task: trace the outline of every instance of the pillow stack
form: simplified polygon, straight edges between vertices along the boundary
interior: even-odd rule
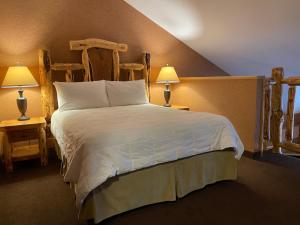
[[[100,80],[102,81],[82,82],[53,82],[57,92],[58,107],[60,111],[83,109],[92,108],[97,108],[113,106],[138,105],[141,104],[145,104],[149,103],[145,87],[145,80],[129,81],[108,81]]]

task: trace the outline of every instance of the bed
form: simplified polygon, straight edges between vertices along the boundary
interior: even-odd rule
[[[55,110],[55,99],[51,85],[54,80],[51,71],[61,68],[66,70],[66,80],[74,81],[72,70],[84,69],[84,81],[100,80],[104,77],[93,78],[95,71],[103,71],[103,65],[100,69],[96,69],[92,58],[88,58],[88,64],[85,57],[89,55],[88,49],[107,49],[112,50],[110,66],[104,74],[112,74],[107,80],[120,80],[120,69],[126,70],[129,80],[134,80],[138,77],[135,72],[140,71],[145,80],[144,88],[149,96],[150,54],[143,54],[143,64],[132,63],[128,64],[119,64],[118,50],[128,49],[125,45],[95,39],[71,42],[71,46],[81,48],[83,60],[82,64],[52,64],[47,50],[41,52],[40,63],[43,78],[42,89],[45,114],[48,119],[51,131],[57,143],[59,156],[62,160],[64,167],[64,180],[74,185],[76,197],[76,203],[80,219],[93,219],[96,224],[109,217],[146,205],[167,201],[173,201],[205,186],[223,180],[235,180],[237,176],[237,161],[241,156],[244,149],[239,137],[231,123],[225,117],[208,113],[204,113],[184,111],[158,106],[149,103],[128,105],[69,110]]]

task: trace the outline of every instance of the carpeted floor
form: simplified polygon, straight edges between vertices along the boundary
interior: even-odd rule
[[[106,220],[99,224],[108,225],[187,225],[258,225],[300,225],[300,160],[296,158],[285,157],[277,155],[268,154],[258,161],[244,157],[239,163],[239,176],[238,181],[222,182],[209,186],[202,190],[194,192],[176,202],[163,203],[140,208]],[[45,168],[39,167],[38,162],[30,161],[17,163],[15,172],[11,174],[6,174],[1,167],[0,178],[0,225],[78,225],[87,224],[86,221],[77,221],[73,193],[63,181],[59,173],[59,163],[53,156],[49,166]]]

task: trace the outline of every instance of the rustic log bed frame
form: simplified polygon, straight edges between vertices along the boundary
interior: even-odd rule
[[[142,63],[120,63],[120,59],[119,52],[125,52],[129,49],[127,45],[98,39],[87,39],[83,40],[70,41],[70,50],[82,51],[82,63],[56,63],[52,64],[49,50],[39,50],[39,65],[41,81],[42,110],[43,114],[48,124],[47,135],[47,144],[51,146],[56,142],[52,136],[49,128],[52,114],[56,108],[56,105],[53,88],[54,77],[51,71],[65,71],[64,77],[66,82],[72,82],[77,81],[78,71],[81,71],[82,80],[87,82],[99,79],[121,81],[120,71],[123,70],[127,72],[127,80],[135,80],[139,71],[145,80],[148,93],[150,92],[150,81],[149,77],[151,72],[150,57],[150,53],[143,53],[142,59]],[[265,79],[264,92],[264,100],[262,129],[261,136],[262,150],[272,148],[275,153],[282,153],[282,148],[299,153],[300,153],[300,144],[293,143],[294,104],[295,98],[296,86],[300,86],[300,77],[292,78],[284,78],[284,73],[283,68],[274,68],[272,72],[272,78]],[[282,87],[285,83],[289,86],[287,112],[285,118],[285,141],[282,140],[282,132],[284,115],[282,109]],[[95,64],[91,58],[91,54],[95,49],[103,62],[98,65],[101,68],[95,68]],[[229,176],[234,180],[236,173],[236,164],[232,162],[231,166],[233,173]],[[144,205],[151,204],[146,202]]]
[[[292,77],[284,78],[284,70],[281,66],[272,70],[272,78],[265,78],[264,91],[264,96],[263,119],[263,130],[261,140],[262,138],[262,151],[272,149],[273,152],[282,154],[284,153],[283,149],[300,155],[300,143],[294,143],[294,139],[293,135],[294,129],[294,109],[296,89],[297,86],[300,86],[300,77]],[[282,93],[283,85],[288,85],[288,94],[286,114],[282,111]],[[285,138],[283,138],[283,130],[285,130]]]
[[[117,81],[121,80],[120,71],[122,70],[127,72],[127,76],[123,77],[123,80],[133,80],[137,79],[137,74],[140,73],[140,77],[144,78],[148,95],[150,98],[150,81],[149,77],[151,72],[150,57],[150,53],[144,52],[141,58],[141,63],[120,63],[120,59],[119,52],[127,52],[128,48],[127,44],[117,43],[100,39],[94,39],[92,38],[88,39],[70,41],[70,49],[73,50],[82,51],[82,63],[56,63],[52,64],[49,50],[39,50],[39,65],[41,90],[42,108],[42,112],[48,124],[47,135],[47,139],[48,146],[53,146],[54,142],[54,139],[51,135],[49,127],[51,121],[51,117],[56,108],[55,93],[53,87],[53,82],[55,81],[55,77],[53,76],[52,71],[65,71],[65,82],[73,82],[78,80],[77,76],[83,76],[82,80],[87,82],[97,80],[112,80]],[[100,58],[102,63],[98,64],[92,62],[90,54],[91,51],[96,51],[96,55]],[[81,71],[81,73],[76,73],[76,71]]]
[[[129,210],[156,203],[168,201],[175,201],[177,197],[182,197],[195,190],[200,189],[209,184],[224,180],[235,180],[237,177],[237,164],[232,149],[227,149],[224,151],[216,151],[187,158],[139,170],[124,174],[111,178],[88,194],[83,204],[79,213],[79,218],[87,220],[90,219],[97,223],[107,218]],[[126,52],[128,48],[126,44],[121,44],[98,39],[88,39],[77,41],[70,41],[70,46],[71,50],[82,50],[82,63],[56,63],[52,64],[49,51],[45,50],[40,50],[39,55],[39,63],[41,79],[41,86],[43,114],[48,123],[47,144],[50,147],[54,147],[59,151],[57,143],[50,131],[51,116],[56,107],[53,85],[55,78],[53,71],[65,71],[64,80],[68,82],[78,81],[80,71],[84,81],[103,80],[134,80],[142,76],[145,80],[148,94],[150,98],[150,81],[149,77],[151,72],[150,57],[150,53],[143,53],[142,63],[120,63],[119,52]],[[184,173],[175,173],[175,171],[184,171]],[[199,170],[193,167],[198,164]],[[152,190],[144,192],[140,190]],[[122,74],[121,71],[128,72]],[[94,67],[98,64],[98,68]]]

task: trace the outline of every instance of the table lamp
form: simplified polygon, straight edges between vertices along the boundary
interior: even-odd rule
[[[165,104],[164,105],[165,107],[169,107],[172,105],[169,103],[171,95],[170,84],[175,83],[179,83],[179,79],[176,72],[174,67],[168,65],[166,66],[161,68],[159,75],[156,82],[159,83],[165,84],[166,89],[164,91]]]
[[[19,88],[18,93],[19,93],[19,97],[17,99],[17,105],[21,115],[18,119],[18,120],[22,121],[31,119],[29,118],[31,117],[26,116],[27,104],[27,99],[23,96],[23,92],[24,92],[23,88],[30,87],[34,87],[38,86],[38,84],[34,78],[28,67],[24,66],[11,66],[13,67],[9,67],[1,86],[1,88]]]

